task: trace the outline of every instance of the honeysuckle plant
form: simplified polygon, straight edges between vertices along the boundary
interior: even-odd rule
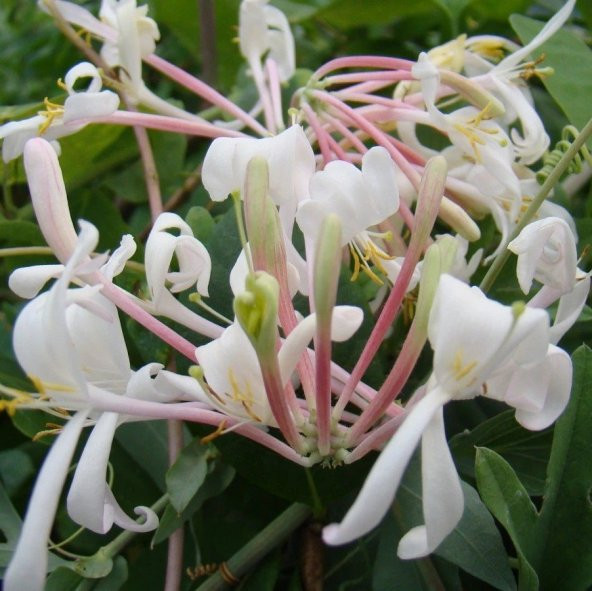
[[[568,0],[542,25],[513,16],[520,41],[492,33],[472,2],[461,8],[435,2],[450,20],[436,35],[351,56],[339,49],[339,26],[371,25],[367,11],[338,1],[297,4],[244,0],[230,18],[226,3],[198,2],[206,83],[182,60],[174,32],[186,43],[189,20],[166,2],[138,6],[136,0],[104,0],[92,8],[61,0],[39,0],[39,9],[84,56],[57,84],[62,94],[0,125],[5,177],[0,224],[7,297],[1,317],[7,352],[0,360],[0,404],[14,447],[0,453],[4,563],[3,589],[11,591],[103,586],[135,589],[141,585],[144,560],[167,591],[185,589],[207,574],[198,589],[240,584],[242,588],[477,588],[477,579],[497,589],[554,589],[569,570],[567,589],[592,585],[592,518],[589,514],[590,351],[584,347],[589,321],[589,208],[581,197],[592,162],[587,146],[592,130],[575,74],[558,66],[568,53],[591,65],[590,49],[563,28],[582,17]],[[229,19],[239,27],[233,86],[212,84],[215,55],[230,32]],[[312,46],[330,57],[314,71],[297,69],[296,49],[309,53]],[[552,111],[540,79],[573,125],[553,147],[563,117]],[[44,460],[24,437],[51,445]],[[385,18],[401,18],[394,2],[384,2]],[[303,545],[274,553],[289,536]],[[579,540],[578,558],[565,546],[571,535]],[[107,534],[120,527],[105,544],[84,531]],[[150,552],[167,539],[166,559]],[[27,508],[22,523],[10,503]],[[20,265],[20,256],[48,257]]]

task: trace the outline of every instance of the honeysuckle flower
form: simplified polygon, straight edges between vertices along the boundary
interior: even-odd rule
[[[36,116],[20,121],[13,121],[0,126],[0,137],[3,141],[2,151],[4,161],[8,162],[22,154],[26,143],[29,139],[40,136],[51,142],[55,151],[59,154],[60,149],[56,139],[75,133],[84,127],[90,120],[107,116],[116,111],[119,105],[119,98],[115,93],[109,90],[101,90],[102,86],[101,76],[95,67],[87,62],[82,62],[71,68],[65,75],[63,86],[68,94],[63,106],[45,101],[46,110],[40,111]],[[76,83],[82,79],[90,79],[88,86],[85,90],[74,90]],[[76,123],[83,118],[85,123]]]
[[[397,261],[386,253],[382,249],[373,239],[373,233],[366,230],[386,220],[399,209],[399,199],[395,165],[387,151],[381,147],[374,147],[363,156],[361,171],[350,163],[338,160],[328,163],[324,170],[315,173],[310,182],[310,198],[300,203],[296,217],[299,226],[305,236],[316,243],[324,219],[330,214],[336,215],[340,220],[342,229],[341,236],[342,246],[349,244],[357,269],[361,266],[373,277],[377,276],[370,270],[367,260],[371,262],[394,282],[400,268],[401,260]],[[379,234],[374,236],[383,237]]]
[[[471,106],[463,107],[447,114],[440,111],[435,104],[440,78],[439,71],[422,52],[412,70],[413,76],[420,81],[425,104],[434,127],[447,134],[454,147],[466,158],[475,165],[472,167],[482,174],[486,171],[492,184],[503,187],[503,193],[507,193],[512,200],[519,201],[520,197],[519,181],[512,168],[514,153],[510,139],[498,123],[489,117],[491,108],[487,105],[481,110]],[[482,186],[482,182],[474,182],[477,187]],[[446,156],[450,149],[443,151]]]
[[[286,206],[294,212],[298,202],[308,197],[308,185],[316,166],[314,153],[301,125],[294,125],[276,136],[262,139],[246,138],[216,138],[210,146],[204,160],[202,170],[202,182],[213,201],[223,201],[231,194],[243,189],[248,162],[255,156],[261,156],[267,160],[269,169],[269,194],[274,203],[280,207]]]
[[[145,251],[146,277],[152,300],[157,307],[168,282],[172,285],[169,290],[175,294],[195,286],[200,295],[207,296],[211,267],[211,259],[204,245],[194,237],[193,232],[188,224],[178,215],[166,212],[158,217],[153,226],[147,241]],[[178,271],[169,271],[174,255],[177,259]],[[181,232],[176,236],[167,231],[173,229]]]
[[[101,55],[110,66],[131,66],[137,68],[138,59],[130,60],[129,54],[139,54],[143,59],[155,51],[156,42],[161,38],[157,23],[151,18],[147,16],[148,10],[148,5],[136,6],[136,0],[102,0],[99,15],[103,22],[117,31],[117,44],[106,38],[101,49]],[[133,80],[139,73],[128,70],[125,74]],[[134,32],[130,35],[126,35],[128,23],[132,25]]]
[[[257,354],[249,338],[236,320],[220,337],[196,349],[196,357],[204,374],[208,386],[205,390],[214,406],[225,413],[264,425],[277,426],[276,422],[271,411]],[[307,348],[315,333],[317,319],[315,314],[311,314],[302,320],[283,342],[277,354],[280,374],[283,387],[288,383],[301,356]],[[359,327],[363,319],[363,311],[353,306],[336,306],[333,311],[333,319],[331,337],[333,341],[340,342],[349,339]]]
[[[283,12],[277,8],[268,4],[268,0],[243,0],[240,7],[239,20],[239,44],[242,55],[246,58],[251,67],[265,58],[274,60],[277,64],[281,80],[286,81],[292,76],[295,70],[295,60],[294,41],[288,21]]]
[[[577,258],[575,239],[571,229],[564,220],[554,217],[549,217],[529,223],[515,239],[508,244],[508,249],[518,256],[516,273],[520,287],[525,294],[529,293],[534,279],[563,293],[571,291],[576,280]]]
[[[74,521],[103,534],[114,524],[135,531],[147,531],[156,527],[158,519],[148,507],[136,507],[136,513],[146,516],[145,522],[140,524],[128,517],[118,504],[105,481],[109,454],[115,429],[126,418],[116,413],[95,411],[93,403],[107,393],[158,401],[187,399],[187,392],[195,393],[191,378],[178,376],[170,380],[160,364],[149,364],[135,373],[131,369],[116,307],[98,292],[101,286],[90,286],[74,289],[68,287],[82,265],[86,264],[97,243],[98,233],[92,224],[81,222],[81,230],[75,249],[52,288],[38,296],[25,306],[15,323],[13,346],[18,361],[39,390],[39,397],[24,396],[23,405],[46,409],[61,408],[61,418],[66,410],[76,412],[67,422],[44,464],[30,502],[23,531],[5,580],[6,590],[42,589],[47,563],[47,542],[57,503],[79,435],[87,422],[96,423],[75,471],[68,499],[68,510]]]
[[[545,311],[521,306],[508,307],[488,299],[476,288],[472,288],[448,275],[442,275],[429,318],[428,335],[434,352],[433,371],[422,397],[413,402],[403,423],[375,463],[358,497],[342,522],[325,527],[324,538],[328,544],[343,544],[368,532],[379,523],[393,500],[406,467],[418,443],[422,440],[422,499],[425,524],[413,528],[400,541],[398,555],[402,558],[417,558],[431,553],[454,528],[462,516],[463,502],[459,479],[446,443],[442,414],[443,405],[450,401],[488,395],[490,390],[504,382],[507,388],[502,395],[496,390],[494,397],[516,405],[517,415],[523,424],[533,428],[542,428],[557,417],[567,402],[571,385],[571,361],[549,345],[549,320]]]

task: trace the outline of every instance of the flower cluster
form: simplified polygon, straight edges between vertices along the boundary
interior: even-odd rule
[[[568,403],[572,377],[571,358],[556,344],[577,319],[589,293],[590,277],[578,268],[575,228],[568,212],[548,200],[511,242],[525,209],[539,191],[532,166],[550,145],[525,81],[540,72],[528,56],[566,21],[576,0],[569,0],[530,44],[521,48],[503,38],[461,37],[410,60],[365,56],[342,57],[324,64],[293,97],[287,127],[280,86],[294,74],[294,41],[285,15],[264,0],[242,0],[238,40],[259,98],[248,113],[197,78],[154,54],[159,27],[134,0],[103,0],[98,19],[80,6],[61,0],[42,0],[39,5],[67,28],[81,27],[101,46],[94,63],[77,63],[62,82],[68,95],[63,105],[49,104],[34,117],[0,126],[5,162],[23,155],[33,205],[40,229],[60,264],[17,269],[10,278],[11,290],[29,300],[14,326],[14,352],[38,392],[1,388],[13,408],[39,408],[66,418],[35,484],[22,534],[4,581],[5,590],[42,589],[47,566],[47,543],[57,504],[82,429],[92,429],[67,492],[67,513],[80,525],[104,534],[115,524],[135,532],[155,529],[159,518],[145,506],[135,510],[146,519],[139,523],[123,512],[105,480],[113,433],[122,422],[156,418],[204,423],[251,439],[302,466],[349,464],[376,450],[382,450],[353,506],[340,523],[326,526],[322,535],[327,544],[349,543],[377,526],[391,504],[413,452],[421,445],[423,522],[400,539],[398,556],[413,559],[432,553],[457,525],[463,512],[463,492],[445,437],[443,409],[448,402],[481,396],[507,403],[522,426],[535,431],[553,424]],[[213,202],[228,201],[236,211],[242,251],[226,278],[234,296],[234,319],[213,316],[184,303],[176,294],[191,292],[189,302],[217,301],[209,288],[212,257],[184,219],[151,200],[153,224],[144,248],[145,290],[132,293],[114,283],[137,248],[129,234],[112,254],[96,254],[99,233],[90,222],[72,222],[60,167],[58,138],[101,123],[133,126],[135,130],[156,129],[213,139],[203,161],[201,182]],[[182,375],[153,362],[135,371],[131,368],[117,310],[128,315],[191,362],[190,374]],[[508,305],[495,301],[470,283],[474,272],[508,249],[517,255],[517,281],[528,300]],[[209,121],[153,94],[141,76],[147,65],[203,98],[228,117],[223,121]],[[408,302],[415,302],[398,356],[378,390],[365,383],[364,375]],[[357,360],[347,369],[333,361],[333,343],[351,340],[364,322],[372,330]],[[366,307],[337,304],[340,278],[367,285]],[[490,215],[498,231],[497,242],[486,253],[469,245],[482,235],[477,221]],[[433,353],[432,369],[415,391],[405,388],[427,344]],[[419,140],[418,125],[443,136],[449,145],[439,152]],[[179,326],[209,340],[197,347],[170,326]],[[138,134],[141,155],[148,162],[151,147]],[[89,80],[86,90],[74,89],[78,79]],[[546,310],[559,302],[554,319]],[[39,293],[50,278],[54,285]]]

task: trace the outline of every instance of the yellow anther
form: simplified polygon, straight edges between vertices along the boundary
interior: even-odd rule
[[[66,84],[65,84],[61,78],[59,78],[56,83],[59,88],[69,93],[69,89]]]
[[[62,431],[63,427],[60,425],[49,423],[45,425],[52,428],[37,432],[32,438],[32,441],[37,441],[43,437],[51,435],[57,435]]]
[[[40,135],[44,134],[55,119],[62,116],[64,111],[63,106],[52,102],[45,96],[44,103],[46,110],[38,111],[38,115],[45,117],[45,121],[39,126],[39,133]]]
[[[38,377],[29,375],[28,377],[35,387],[36,391],[40,394],[42,398],[48,398],[48,390],[52,390],[58,392],[68,393],[72,393],[76,391],[74,387],[63,384],[59,384],[45,381],[42,380]]]
[[[256,422],[262,422],[261,418],[251,409],[254,403],[254,396],[251,390],[250,385],[247,381],[245,390],[241,389],[232,368],[228,368],[228,376],[232,390],[231,397],[234,401],[240,402],[248,416]]]
[[[205,436],[200,439],[200,443],[205,445],[205,444],[209,443],[223,434],[226,427],[227,421],[223,419],[218,426],[215,431],[206,436]]]
[[[470,43],[471,50],[487,58],[489,58],[493,61],[498,61],[504,58],[503,43],[501,40],[489,39]]]
[[[459,381],[467,376],[477,365],[477,361],[473,361],[467,364],[463,364],[463,356],[460,350],[456,352],[455,357],[453,363],[453,375],[456,380]]]

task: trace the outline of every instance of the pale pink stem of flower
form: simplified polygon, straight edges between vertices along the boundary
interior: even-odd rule
[[[369,150],[365,145],[341,120],[336,117],[334,117],[327,113],[323,113],[322,117],[326,121],[337,131],[342,135],[344,139],[348,141],[352,146],[355,149],[361,154],[363,154]]]
[[[169,536],[168,540],[166,573],[165,578],[164,591],[179,591],[182,578],[184,536],[184,524],[180,527]],[[169,466],[173,466],[183,447],[183,422],[175,419],[169,419],[167,423],[168,431],[168,454]]]
[[[331,420],[331,377],[330,370],[332,349],[331,342],[331,325],[322,326],[318,323],[315,337],[316,385],[316,405],[317,415],[316,419],[318,442],[318,449],[321,455],[326,455],[330,452]]]
[[[394,321],[399,310],[416,266],[427,243],[438,213],[446,177],[434,176],[426,174],[419,192],[414,225],[412,229],[410,243],[398,276],[380,314],[368,340],[334,409],[334,417],[339,418],[354,390],[379,348],[387,331]],[[437,166],[446,168],[442,157],[437,157],[432,159],[426,168],[426,172]]]
[[[396,99],[388,99],[390,98],[370,94],[363,92],[351,92],[347,89],[342,91],[334,92],[333,94],[342,100],[344,100],[361,103],[376,104],[388,107],[391,113],[390,109],[402,108],[402,104],[400,100]]]
[[[349,56],[333,59],[322,66],[313,74],[313,78],[320,79],[330,72],[340,69],[351,68],[375,68],[379,69],[410,70],[416,62],[399,58],[372,56]]]
[[[401,392],[417,362],[427,338],[424,330],[418,329],[418,324],[414,321],[404,341],[403,346],[387,378],[379,390],[376,396],[362,413],[348,434],[348,441],[353,441],[354,446],[369,428],[379,420],[389,406]]]
[[[351,452],[345,459],[345,464],[350,464],[362,458],[369,452],[380,449],[384,444],[390,440],[393,435],[402,423],[406,416],[407,412],[400,406],[401,413],[396,415],[379,427],[367,434],[362,440]]]
[[[310,125],[313,130],[320,148],[323,160],[323,167],[329,162],[336,159],[332,154],[328,144],[328,133],[323,128],[321,123],[311,107],[306,103],[302,103],[301,106]]]
[[[285,126],[283,118],[281,88],[281,82],[277,64],[274,59],[268,58],[265,63],[265,70],[267,75],[267,79],[269,83],[271,104],[274,115],[275,123],[278,130],[284,130]]]
[[[400,140],[394,137],[390,137],[389,140],[412,164],[421,166],[423,170],[426,160],[422,155],[418,153],[412,148],[407,145]],[[418,174],[422,174],[420,173],[423,172],[418,170]]]
[[[264,127],[255,119],[234,103],[205,83],[182,69],[155,55],[151,54],[144,60],[150,65],[181,85],[240,120],[254,131],[262,136],[270,135],[268,130]]]
[[[259,427],[249,423],[244,423],[244,420],[233,417],[202,407],[200,403],[163,403],[148,401],[121,396],[102,390],[100,395],[90,393],[93,409],[116,412],[139,417],[181,420],[210,425],[217,427],[224,423],[226,428],[246,437],[270,449],[283,457],[303,466],[310,466],[310,460],[302,456],[289,446],[263,430]]]
[[[406,80],[413,79],[412,74],[408,71],[400,71],[364,72],[358,72],[346,74],[340,74],[326,77],[323,82],[327,85],[334,85],[349,84],[368,81],[384,81],[388,83]]]
[[[109,116],[90,120],[79,119],[75,123],[107,123],[131,126],[141,126],[145,128],[153,129],[203,137],[215,138],[220,137],[245,137],[244,133],[237,131],[218,127],[212,124],[189,121],[167,116],[125,111],[117,111]]]
[[[263,107],[263,112],[267,131],[267,135],[276,133],[275,119],[274,117],[271,97],[269,88],[267,86],[263,69],[259,58],[255,56],[253,59],[248,59],[249,66]]]
[[[297,431],[294,419],[286,399],[287,393],[282,385],[277,356],[272,360],[261,364],[261,371],[267,396],[272,413],[281,431],[289,445],[297,451],[303,451],[303,442],[300,433]]]
[[[134,125],[133,128],[140,154],[144,175],[148,198],[149,207],[151,215],[151,220],[153,223],[163,210],[158,171],[156,165],[148,134],[144,126]],[[127,104],[127,108],[131,111],[135,111],[131,105]]]
[[[122,290],[109,281],[99,273],[93,274],[96,278],[95,283],[99,283],[103,286],[100,292],[105,296],[120,309],[158,337],[194,363],[196,363],[195,350],[196,349],[194,345],[147,312],[137,304]]]
[[[355,110],[333,96],[329,93],[321,91],[313,91],[314,96],[334,107],[343,114],[376,141],[377,144],[387,149],[393,160],[416,188],[419,188],[420,176],[406,159],[385,136],[384,133],[355,112]],[[413,215],[405,202],[401,200],[398,213],[399,213],[409,228],[413,227]]]

